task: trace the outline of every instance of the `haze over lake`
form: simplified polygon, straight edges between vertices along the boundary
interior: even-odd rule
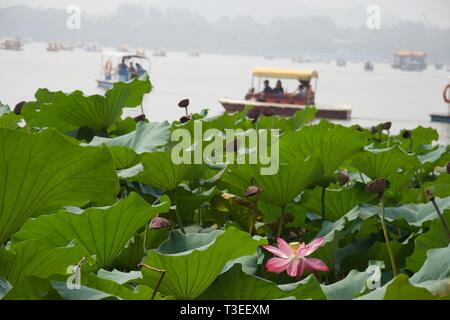
[[[251,71],[254,66],[269,66],[302,69],[317,69],[319,76],[316,100],[317,104],[350,104],[353,109],[351,122],[366,126],[370,126],[381,121],[393,121],[393,132],[403,128],[413,128],[418,125],[434,127],[438,129],[441,143],[450,143],[450,125],[431,123],[428,115],[433,112],[442,113],[447,112],[447,107],[442,98],[442,90],[449,80],[449,74],[445,70],[437,70],[431,65],[423,72],[405,72],[392,69],[388,61],[381,63],[375,63],[375,72],[364,72],[363,62],[349,62],[345,68],[337,67],[335,61],[315,63],[294,63],[288,58],[276,58],[270,61],[263,57],[230,55],[202,54],[198,57],[190,57],[188,53],[169,51],[167,57],[151,57],[150,77],[155,89],[145,100],[144,111],[151,121],[172,120],[176,119],[184,113],[176,106],[179,100],[186,98],[191,100],[191,112],[198,112],[206,108],[210,110],[210,116],[224,112],[217,99],[224,97],[242,99],[251,85]],[[0,101],[13,106],[23,100],[32,100],[37,89],[62,90],[66,92],[81,90],[86,94],[105,93],[96,86],[95,79],[99,77],[101,68],[100,61],[101,53],[88,52],[81,50],[55,52],[46,52],[46,43],[30,43],[20,52],[0,50]],[[139,115],[139,109],[133,110],[127,109],[124,115]],[[147,55],[151,56],[152,50],[147,48]],[[295,90],[291,84],[287,89]]]

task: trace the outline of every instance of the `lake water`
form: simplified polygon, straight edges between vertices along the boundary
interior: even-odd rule
[[[374,73],[363,72],[363,63],[348,63],[346,68],[337,67],[335,63],[309,63],[297,64],[286,58],[278,58],[267,60],[261,57],[203,54],[199,57],[191,57],[186,53],[169,51],[167,57],[151,57],[151,79],[155,90],[145,99],[144,109],[147,116],[152,121],[172,120],[180,117],[184,112],[177,107],[178,100],[189,98],[191,102],[190,112],[197,112],[207,107],[211,115],[219,114],[224,111],[218,101],[221,97],[242,98],[251,86],[251,72],[253,67],[258,66],[316,69],[319,73],[318,87],[316,99],[317,104],[349,104],[353,107],[351,123],[358,123],[364,126],[369,126],[384,121],[393,121],[393,132],[403,128],[412,129],[418,125],[435,127],[439,132],[441,143],[450,143],[450,125],[430,122],[429,113],[446,113],[448,107],[442,99],[442,90],[449,80],[449,74],[444,70],[438,71],[432,66],[420,73],[398,71],[391,68],[389,64],[375,63]],[[99,77],[101,53],[86,52],[82,50],[54,52],[47,52],[45,43],[26,44],[23,51],[19,52],[0,50],[0,101],[8,104],[12,107],[21,100],[32,100],[37,89],[43,87],[53,90],[62,90],[66,92],[81,90],[86,94],[103,93],[96,85],[95,79]],[[140,113],[139,109],[127,109],[124,114],[133,116]],[[147,54],[151,55],[151,50],[147,50]]]

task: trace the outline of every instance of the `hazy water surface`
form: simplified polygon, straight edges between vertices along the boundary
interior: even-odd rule
[[[375,63],[374,73],[363,72],[363,63],[348,63],[346,68],[338,68],[333,60],[331,63],[311,63],[297,64],[286,58],[267,60],[262,57],[238,56],[203,54],[199,57],[191,57],[186,53],[168,51],[167,58],[151,57],[151,79],[154,86],[153,92],[146,98],[144,107],[146,115],[153,121],[172,120],[184,114],[177,106],[178,101],[184,98],[191,99],[191,113],[206,108],[210,109],[210,115],[220,114],[223,110],[217,99],[222,97],[242,98],[251,85],[251,69],[256,66],[267,66],[316,69],[319,73],[317,104],[349,104],[353,107],[352,122],[367,126],[386,120],[393,121],[395,131],[401,128],[413,128],[418,125],[435,127],[440,132],[440,143],[450,143],[450,124],[430,123],[429,114],[433,112],[443,113],[447,111],[447,107],[442,98],[442,90],[447,83],[449,74],[444,70],[438,71],[432,66],[422,73],[412,73],[393,70],[388,63]],[[41,87],[68,92],[75,90],[81,90],[87,94],[102,93],[96,86],[95,79],[99,77],[100,69],[100,53],[86,52],[82,50],[54,52],[46,52],[46,44],[39,43],[25,45],[25,50],[20,52],[0,50],[0,101],[8,104],[13,107],[19,101],[32,99],[36,90]],[[125,111],[125,115],[138,115],[139,109]],[[147,50],[147,55],[151,55],[151,50]]]

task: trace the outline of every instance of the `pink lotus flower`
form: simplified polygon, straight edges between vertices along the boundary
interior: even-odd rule
[[[294,277],[301,277],[306,269],[308,272],[321,271],[329,271],[329,269],[321,259],[311,258],[305,258],[308,256],[319,248],[324,243],[325,238],[321,237],[314,240],[308,244],[296,242],[288,244],[281,238],[277,238],[277,247],[269,245],[263,246],[263,248],[275,255],[276,257],[269,259],[266,265],[267,271],[272,272],[280,273],[286,270],[289,276]]]

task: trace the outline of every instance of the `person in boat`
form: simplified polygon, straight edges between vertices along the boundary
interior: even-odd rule
[[[131,79],[139,77],[138,76],[137,71],[133,64],[133,62],[130,62],[130,65],[128,69],[129,74]]]
[[[125,82],[129,80],[128,69],[128,67],[125,62],[125,59],[122,59],[122,61],[119,65],[118,67],[118,71],[119,81],[121,81]]]
[[[264,88],[262,92],[263,94],[268,95],[272,94],[273,92],[272,88],[270,86],[269,80],[265,80],[264,83]]]
[[[297,89],[293,92],[293,96],[298,97],[304,99],[306,99],[308,92],[307,84],[304,82],[300,82],[300,83]]]
[[[104,70],[105,74],[105,80],[111,80],[112,78],[112,63],[111,59],[108,59],[106,62]]]
[[[274,94],[279,97],[283,95],[284,93],[284,89],[283,89],[281,80],[278,80],[276,83],[276,85],[272,92]]]
[[[140,77],[147,72],[145,70],[139,63],[136,63],[136,71],[138,76]]]

